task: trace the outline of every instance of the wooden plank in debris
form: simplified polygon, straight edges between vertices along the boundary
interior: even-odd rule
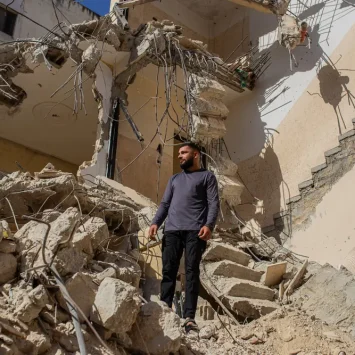
[[[282,262],[278,263],[267,266],[265,275],[265,279],[264,284],[269,287],[272,286],[279,284],[282,280],[283,276],[286,272],[287,264],[287,262]]]
[[[293,292],[294,290],[299,284],[307,269],[308,263],[308,259],[305,261],[300,269],[294,277],[290,283],[288,287],[285,292],[286,296],[290,296]]]

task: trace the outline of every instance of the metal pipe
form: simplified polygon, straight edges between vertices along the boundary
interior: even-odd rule
[[[22,218],[25,219],[35,221],[44,224],[48,227],[46,231],[42,246],[42,257],[44,262],[50,269],[54,275],[56,282],[60,289],[63,295],[71,315],[75,330],[80,352],[81,355],[87,355],[84,337],[81,328],[77,311],[76,310],[70,301],[71,299],[69,294],[64,285],[64,283],[56,269],[54,265],[51,265],[47,263],[45,255],[45,250],[46,244],[51,227],[50,224],[42,220],[24,215]]]
[[[122,110],[125,116],[125,117],[129,123],[137,138],[140,142],[144,141],[144,139],[138,128],[134,122],[127,109],[127,108],[120,98],[118,99]]]
[[[114,102],[112,112],[113,119],[111,121],[109,138],[108,157],[107,164],[106,177],[110,179],[114,179],[115,172],[117,147],[118,137],[118,133],[120,113],[120,107],[118,99],[115,99]]]

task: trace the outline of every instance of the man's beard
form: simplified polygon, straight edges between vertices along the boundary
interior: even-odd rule
[[[194,162],[194,158],[192,157],[190,158],[184,162],[180,164],[181,169],[186,170],[192,167]]]

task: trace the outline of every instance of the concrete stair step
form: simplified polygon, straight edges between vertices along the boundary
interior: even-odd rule
[[[247,266],[251,258],[250,255],[237,248],[224,243],[212,242],[210,246],[207,250],[204,255],[204,260],[209,261],[228,260],[244,266]]]
[[[279,308],[279,306],[274,302],[268,300],[264,300],[252,299],[240,297],[233,297],[227,296],[229,297],[224,297],[222,301],[226,307],[237,314],[242,317],[246,317],[250,319],[257,319],[261,317],[270,313]]]
[[[248,280],[244,280],[236,278],[232,278],[218,277],[215,282],[215,286],[220,292],[220,296],[242,297],[246,298],[266,300],[272,301],[274,299],[275,295],[274,291],[267,287],[259,283],[252,281]]]
[[[228,260],[223,260],[225,261],[214,262],[206,264],[205,267],[206,271],[209,276],[222,276],[230,278],[230,277],[258,282],[259,282],[263,273],[259,271],[253,270],[249,268],[233,262]]]

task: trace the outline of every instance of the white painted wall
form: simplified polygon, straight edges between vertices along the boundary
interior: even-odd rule
[[[325,52],[329,57],[355,22],[355,12],[353,7],[343,7],[342,2],[330,0],[322,7],[321,0],[307,2],[311,7],[304,15],[313,13],[314,15],[306,18],[309,24],[313,25],[310,34],[312,41],[311,50],[305,46],[297,47],[294,53],[299,62],[299,67],[290,70],[288,51],[277,43],[277,20],[276,16],[250,10],[249,16],[250,24],[250,37],[254,45],[259,41],[259,53],[270,49],[271,55],[271,65],[259,80],[255,89],[252,93],[244,94],[230,106],[230,114],[227,121],[227,132],[226,140],[235,161],[239,162],[259,153],[263,146],[265,141],[264,127],[276,130],[316,75],[317,68]],[[299,8],[299,2],[292,0],[290,9],[304,19]],[[329,36],[327,27],[332,24]],[[332,23],[333,12],[335,8],[334,18]]]
[[[0,0],[0,3],[4,6],[9,5],[9,8],[19,13],[16,24],[13,38],[28,38],[34,37],[38,38],[46,34],[48,31],[20,15],[23,14],[49,29],[54,29],[52,28],[58,24],[53,5],[52,0],[15,0],[12,4],[12,0]],[[69,0],[55,0],[54,2],[59,20],[69,25],[75,23],[79,23],[87,20],[91,20],[99,16],[77,2]],[[8,35],[0,32],[0,40],[6,41],[10,39]],[[65,31],[65,26],[63,28]]]
[[[322,264],[327,262],[336,267],[343,263],[348,254],[355,246],[355,225],[354,212],[355,190],[354,186],[355,176],[355,167],[340,179],[324,197],[320,204],[317,206],[315,214],[313,215],[309,226],[304,229],[294,232],[292,238],[288,240],[285,246],[298,253],[309,256],[312,259]]]

